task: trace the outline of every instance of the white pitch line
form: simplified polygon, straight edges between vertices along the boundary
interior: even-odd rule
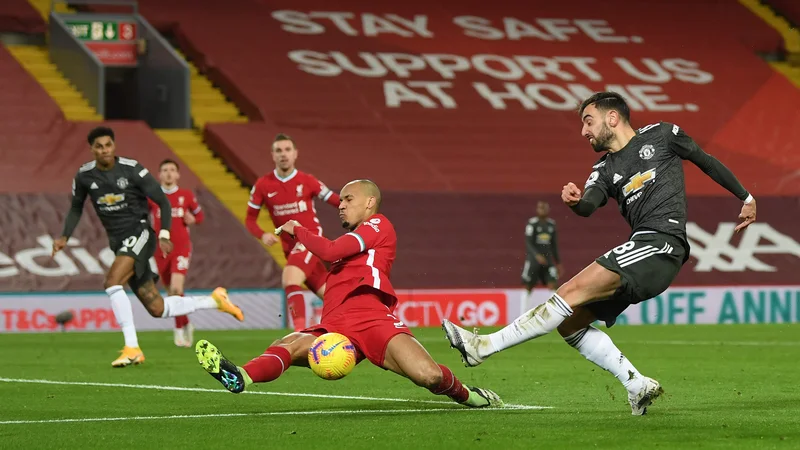
[[[83,386],[108,387],[176,391],[221,393],[228,393],[227,390],[219,389],[199,388],[172,386],[112,383],[90,382],[77,382],[37,379],[20,379],[0,377],[0,382],[13,383],[24,383],[58,385]],[[243,394],[264,395],[312,398],[358,400],[393,402],[454,405],[452,401],[423,400],[412,399],[390,398],[320,394],[296,393],[261,391],[244,391]],[[530,410],[552,409],[552,407],[546,406],[506,404],[505,409]]]
[[[106,417],[38,420],[16,420],[0,421],[0,425],[31,424],[50,424],[59,423],[92,422],[133,421],[149,420],[182,419],[224,418],[235,417],[245,417],[311,415],[376,414],[415,413],[448,412],[475,411],[518,411],[531,409],[510,407],[498,408],[454,408],[406,409],[386,409],[372,410],[368,409],[327,411],[296,411],[249,413],[231,413],[153,416]]]
[[[643,345],[654,346],[663,345],[686,346],[750,346],[781,347],[786,346],[791,347],[800,346],[800,341],[714,341],[700,340],[696,341],[688,340],[614,340],[615,344],[626,345]],[[536,340],[525,343],[527,344],[550,345],[562,345],[565,343],[560,340]],[[435,342],[439,343],[443,340],[436,338],[422,338],[418,340],[422,343],[430,343]]]

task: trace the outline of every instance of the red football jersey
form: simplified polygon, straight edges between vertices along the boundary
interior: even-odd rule
[[[347,296],[361,286],[369,286],[384,293],[383,301],[392,312],[397,304],[396,294],[390,281],[390,272],[396,256],[397,236],[392,224],[383,214],[376,214],[365,221],[354,230],[333,241],[314,235],[312,230],[301,228],[295,228],[297,240],[311,252],[324,260],[332,263],[326,282],[326,288],[324,298],[323,317],[343,303]]]
[[[191,246],[190,233],[188,226],[183,219],[188,211],[195,216],[196,224],[202,223],[204,216],[203,212],[193,192],[189,190],[175,186],[171,190],[167,190],[162,187],[162,190],[166,195],[172,207],[172,226],[170,232],[171,240],[176,248],[185,248]],[[148,201],[153,219],[153,228],[158,232],[161,228],[161,212],[159,206],[151,200]]]
[[[312,175],[296,170],[284,178],[279,177],[276,170],[258,179],[251,191],[248,207],[246,225],[251,234],[260,239],[264,232],[256,223],[257,216],[262,207],[265,206],[275,226],[279,227],[290,220],[295,220],[308,229],[321,236],[322,230],[315,208],[314,199],[318,198],[330,204],[339,207],[339,196]],[[289,253],[294,245],[290,236],[282,235],[282,244],[285,255]]]

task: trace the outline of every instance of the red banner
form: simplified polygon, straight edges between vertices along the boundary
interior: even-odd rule
[[[108,65],[124,65],[128,66],[137,64],[137,47],[135,42],[84,42],[84,45],[94,53],[103,64]]]
[[[465,326],[490,326],[505,325],[507,321],[508,298],[505,292],[501,291],[428,291],[415,291],[408,293],[399,293],[399,301],[395,315],[409,327],[420,327],[441,325],[443,319],[447,319],[457,324]]]

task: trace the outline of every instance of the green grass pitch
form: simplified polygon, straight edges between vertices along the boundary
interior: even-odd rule
[[[587,361],[555,335],[529,342],[495,356],[477,368],[465,369],[439,329],[419,329],[414,332],[438,362],[450,366],[463,382],[493,389],[509,404],[548,407],[544,409],[469,410],[430,393],[397,376],[362,362],[349,376],[336,382],[319,379],[306,369],[292,368],[276,382],[255,386],[250,394],[233,395],[227,392],[198,366],[193,350],[173,347],[170,333],[140,333],[140,342],[148,360],[140,366],[112,370],[110,363],[123,343],[120,334],[98,333],[8,334],[0,336],[0,448],[188,448],[319,449],[580,448],[800,448],[800,328],[796,325],[722,326],[663,326],[617,327],[607,330],[624,354],[645,374],[659,380],[667,392],[644,417],[631,416],[624,389],[615,378]],[[197,332],[195,339],[206,338],[220,347],[227,357],[240,364],[261,353],[266,346],[286,331]]]

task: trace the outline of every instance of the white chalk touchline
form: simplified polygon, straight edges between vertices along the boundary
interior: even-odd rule
[[[187,415],[152,416],[106,417],[38,420],[16,420],[0,421],[0,425],[29,424],[50,424],[59,423],[92,422],[133,421],[150,420],[179,419],[193,419],[216,418],[275,416],[330,415],[336,414],[340,415],[349,414],[394,414],[417,413],[473,411],[496,411],[525,410],[531,408],[515,408],[511,407],[501,408],[455,408],[404,409],[386,409],[372,410],[368,409],[325,411],[290,411],[278,412],[244,413],[197,414]]]
[[[171,386],[92,382],[80,382],[34,379],[21,379],[0,377],[0,382],[15,383],[24,383],[58,385],[109,387],[139,389],[217,393],[228,393],[228,391],[220,389],[199,388]],[[336,395],[324,394],[294,393],[262,391],[246,391],[242,394],[265,395],[313,398],[358,400],[430,404],[449,405],[454,405],[453,401],[422,400],[410,399]],[[545,406],[508,404],[502,409],[531,410],[551,409],[552,407]]]
[[[656,346],[660,345],[683,346],[749,346],[781,347],[786,346],[791,347],[800,346],[800,341],[737,341],[679,340],[616,340],[615,338],[614,343],[620,345],[641,345]],[[526,344],[564,345],[563,340],[535,340],[526,342]],[[420,343],[442,342],[440,338],[417,338]]]

